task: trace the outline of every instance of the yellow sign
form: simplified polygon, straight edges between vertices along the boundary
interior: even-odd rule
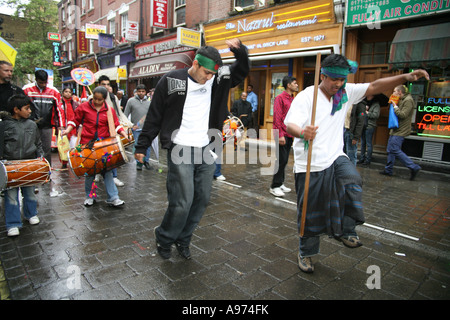
[[[98,40],[98,34],[101,33],[106,33],[106,26],[104,25],[99,25],[86,23],[86,27],[85,36],[86,39],[93,39]]]
[[[200,48],[201,46],[201,32],[184,28],[178,27],[177,32],[177,45],[187,46],[189,47]]]
[[[117,78],[120,82],[121,79],[126,79],[127,77],[127,70],[123,68],[120,68],[119,66],[118,71]]]

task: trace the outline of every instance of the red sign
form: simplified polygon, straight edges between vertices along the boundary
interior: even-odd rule
[[[77,49],[79,54],[87,54],[88,52],[88,43],[84,31],[77,31]]]
[[[152,10],[151,14],[152,20],[152,27],[161,28],[168,28],[168,1],[166,0],[153,0],[152,3]]]
[[[48,39],[48,40],[55,41],[61,41],[61,34],[57,33],[49,32],[47,33]]]

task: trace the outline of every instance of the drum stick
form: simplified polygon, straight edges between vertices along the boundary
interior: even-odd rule
[[[313,140],[310,140],[309,142],[307,162],[307,167],[305,179],[304,193],[303,200],[303,204],[301,220],[300,231],[300,237],[303,237],[304,233],[308,201],[309,187],[310,175],[312,152],[313,144]],[[321,54],[322,53],[318,52],[316,58],[315,77],[313,102],[311,118],[311,126],[314,126],[315,122],[315,117],[317,101],[318,89],[320,76]]]

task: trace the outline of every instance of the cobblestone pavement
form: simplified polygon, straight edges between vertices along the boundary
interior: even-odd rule
[[[397,168],[393,177],[380,176],[381,165],[376,163],[366,168],[358,167],[364,181],[364,205],[367,224],[356,228],[365,246],[352,250],[333,239],[323,236],[319,255],[313,258],[316,270],[312,275],[301,272],[297,265],[298,241],[296,222],[295,190],[278,200],[268,193],[271,176],[261,174],[261,168],[268,167],[257,162],[253,153],[245,158],[245,164],[224,164],[222,172],[228,179],[224,182],[214,181],[210,204],[192,239],[192,260],[183,260],[174,249],[171,260],[162,260],[156,252],[153,230],[161,221],[166,208],[166,152],[161,150],[159,163],[152,163],[154,170],[136,171],[133,161],[119,168],[119,178],[126,183],[119,190],[119,195],[127,203],[119,209],[106,206],[103,182],[99,184],[99,201],[92,207],[84,207],[84,179],[79,179],[67,170],[53,170],[51,184],[40,186],[38,195],[40,224],[32,227],[26,221],[17,238],[7,238],[2,208],[0,227],[0,258],[6,280],[0,275],[0,291],[2,299],[23,300],[97,299],[138,300],[295,300],[303,299],[338,300],[364,299],[433,300],[450,299],[450,175],[421,171],[415,181],[411,182],[406,169]],[[293,189],[292,156],[286,171],[286,185]],[[48,196],[52,188],[59,193],[56,197]],[[61,166],[53,153],[55,167]]]

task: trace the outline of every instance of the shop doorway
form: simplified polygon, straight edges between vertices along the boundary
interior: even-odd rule
[[[257,96],[258,105],[256,113],[252,115],[253,125],[253,129],[255,129],[257,133],[257,137],[259,138],[259,129],[264,126],[264,121],[265,99],[265,94],[266,70],[255,70],[253,69],[248,76],[245,90],[248,92],[249,90],[249,86],[253,86],[252,90]]]

